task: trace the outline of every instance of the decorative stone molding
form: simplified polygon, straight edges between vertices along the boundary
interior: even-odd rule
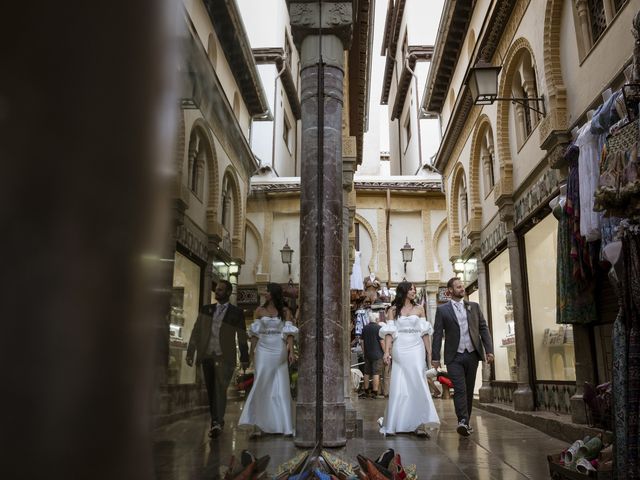
[[[568,130],[555,131],[546,137],[546,139],[541,146],[542,149],[547,151],[546,158],[550,167],[554,169],[564,169],[568,166],[564,156],[565,151],[571,141],[571,134]]]
[[[320,29],[322,35],[335,35],[342,41],[344,49],[348,49],[351,41],[353,26],[353,20],[352,1],[346,1],[320,2],[312,3],[302,1],[291,1],[289,7],[290,23],[295,44],[300,48],[303,38],[308,35],[318,35]]]
[[[204,239],[204,235],[197,232],[186,224],[177,226],[176,231],[176,240],[193,254],[206,263],[207,261],[207,252],[208,252],[206,239]]]
[[[480,249],[481,257],[484,258],[488,256],[493,252],[494,252],[498,245],[502,243],[506,239],[507,235],[507,231],[505,223],[501,222],[497,222],[497,224],[486,236],[481,242]]]
[[[460,191],[459,187],[461,183],[467,184],[463,164],[459,162],[455,166],[451,176],[452,180],[451,185],[452,185],[451,192],[448,203],[450,207],[448,213],[449,219],[448,223],[449,227],[449,253],[451,257],[456,257],[461,255],[461,230],[460,219],[458,218],[459,208],[459,195]]]
[[[548,202],[555,193],[559,187],[559,175],[556,169],[547,169],[541,177],[523,194],[516,200],[514,208],[515,212],[514,223],[517,226],[539,207]]]
[[[567,107],[567,94],[563,79],[560,50],[561,42],[562,11],[564,6],[564,0],[547,0],[545,11],[544,26],[544,73],[549,105],[549,113],[540,127],[540,143],[544,144],[547,140],[550,133],[556,130],[567,130],[568,126]]]
[[[503,197],[512,195],[513,191],[512,160],[510,142],[509,116],[511,102],[498,102],[497,115],[497,143],[499,158],[500,178],[496,185],[494,197],[498,206],[505,202]],[[529,43],[525,38],[521,37],[514,41],[507,53],[500,79],[499,91],[501,97],[506,98],[511,96],[511,88],[514,76],[519,64],[518,58],[524,49],[529,53],[532,63],[533,69],[537,72],[534,53]]]
[[[441,192],[441,185],[440,180],[410,181],[368,181],[359,180],[356,178],[354,182],[356,190],[408,190],[416,192]]]

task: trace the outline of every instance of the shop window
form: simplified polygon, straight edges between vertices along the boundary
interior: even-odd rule
[[[550,282],[549,277],[554,278],[557,267],[557,233],[558,223],[552,215],[548,215],[524,235],[531,324],[535,361],[536,381],[575,381],[575,370],[573,334],[571,325],[556,325],[556,287],[555,282]]]
[[[507,249],[488,264],[490,288],[491,322],[495,356],[495,380],[500,381],[517,381],[515,328],[514,323],[509,257]]]
[[[171,384],[183,384],[194,383],[196,378],[196,369],[187,366],[185,361],[188,342],[197,318],[200,306],[201,268],[196,264],[180,253],[176,251],[174,260],[173,287],[171,301],[170,324],[170,338],[168,375],[167,382]]]

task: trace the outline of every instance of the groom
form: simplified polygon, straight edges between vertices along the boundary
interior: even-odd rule
[[[479,361],[484,360],[491,364],[494,360],[492,340],[487,324],[477,303],[463,300],[465,293],[464,285],[457,277],[448,280],[447,287],[452,301],[438,307],[436,313],[433,339],[432,364],[434,368],[440,368],[440,353],[444,331],[445,339],[444,360],[454,387],[454,404],[458,422],[457,432],[464,437],[468,436],[474,431],[469,424],[471,412],[476,375]]]

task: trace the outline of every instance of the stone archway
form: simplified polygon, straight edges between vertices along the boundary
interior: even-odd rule
[[[248,219],[249,218],[245,219],[246,229],[250,231],[254,236],[258,245],[258,249],[257,256],[258,261],[256,267],[260,272],[262,269],[263,264],[264,266],[263,259],[264,252],[263,241],[262,237],[259,231],[255,225]]]
[[[375,262],[374,261],[378,255],[378,243],[376,234],[373,228],[369,222],[365,218],[360,215],[356,213],[354,219],[363,226],[369,235],[371,239],[372,243],[372,254],[368,266],[370,272],[374,271]]]
[[[499,178],[495,185],[494,194],[494,200],[499,207],[503,204],[511,202],[514,188],[513,183],[513,165],[511,153],[509,127],[511,102],[503,101],[497,103],[497,121],[496,130],[499,173]],[[519,65],[519,57],[525,51],[530,55],[533,69],[538,78],[538,73],[532,48],[527,40],[521,37],[514,41],[508,51],[504,62],[504,66],[500,77],[499,96],[505,98],[511,97],[511,91],[514,75]]]

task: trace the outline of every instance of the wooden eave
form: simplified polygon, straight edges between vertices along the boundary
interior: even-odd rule
[[[437,43],[428,77],[423,100],[423,109],[429,112],[440,113],[448,92],[455,66],[458,61],[460,53],[469,25],[475,2],[468,0],[448,0],[444,8],[438,31]]]
[[[282,71],[280,78],[282,82],[284,89],[286,95],[293,114],[296,120],[300,120],[301,116],[301,106],[299,97],[294,78],[289,63],[284,60],[284,48],[274,47],[272,48],[256,48],[252,50],[256,64],[274,63],[278,71]]]
[[[390,28],[390,34],[388,40],[388,45],[386,49],[386,58],[382,89],[381,102],[382,105],[387,105],[392,80],[394,65],[394,59],[397,47],[401,24],[405,8],[406,0],[398,0],[393,9],[393,19]]]
[[[408,65],[405,63],[400,77],[392,111],[391,119],[392,121],[401,116],[404,105],[405,104],[406,96],[410,86],[412,77],[411,70],[413,72],[418,61],[430,61],[432,57],[434,48],[433,46],[408,46],[408,57],[407,61]]]
[[[235,0],[203,0],[217,36],[232,73],[251,117],[262,115],[269,111],[269,105],[256,66],[241,16]]]

